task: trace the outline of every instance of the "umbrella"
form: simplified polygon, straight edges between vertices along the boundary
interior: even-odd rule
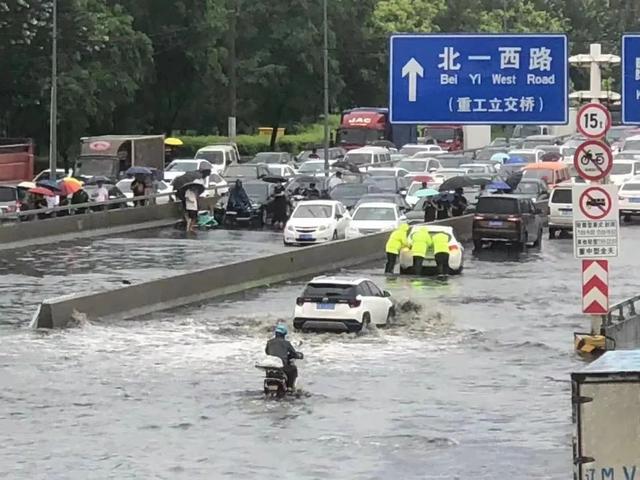
[[[164,143],[168,146],[182,146],[184,145],[182,140],[179,139],[174,137],[169,137],[165,139]]]
[[[500,152],[492,155],[490,159],[491,162],[505,163],[510,158],[508,154]]]
[[[505,182],[509,185],[512,190],[517,188],[522,178],[524,172],[523,171],[519,171],[513,173],[508,176]]]
[[[153,173],[151,169],[146,167],[145,167],[133,166],[135,167],[131,167],[124,173],[128,176],[141,175],[152,175]]]
[[[261,180],[268,183],[273,183],[277,184],[286,183],[287,181],[288,180],[284,177],[280,176],[269,176],[265,177],[262,177]]]
[[[200,182],[194,181],[195,182],[190,182],[183,185],[178,191],[177,195],[181,198],[183,197],[187,189],[194,190],[197,196],[200,196],[205,190],[204,184]]]
[[[463,175],[450,178],[446,180],[440,185],[439,190],[441,192],[455,190],[458,188],[462,188],[467,187],[489,183],[491,180],[477,178],[473,178],[468,176]]]
[[[17,188],[26,189],[28,190],[29,189],[37,188],[37,185],[35,183],[26,181],[23,181],[17,185]]]
[[[73,177],[65,177],[65,178],[59,181],[59,185],[61,182],[75,184],[81,187],[83,186],[83,182]]]
[[[63,180],[58,183],[61,193],[61,195],[66,196],[72,195],[78,191],[82,189],[82,184],[77,181],[67,181]]]
[[[495,180],[485,186],[487,189],[498,190],[511,190],[512,187],[507,183],[503,181],[499,180]]]
[[[526,163],[524,159],[522,157],[516,156],[510,156],[509,159],[504,162],[506,164],[522,164]]]
[[[55,193],[51,190],[47,188],[43,187],[37,187],[35,188],[29,189],[28,192],[29,193],[37,195],[41,195],[49,197],[51,197],[55,196]]]
[[[432,176],[424,175],[417,175],[412,177],[412,181],[419,182],[429,183],[434,182],[434,178]]]
[[[431,188],[427,188],[425,189],[421,189],[416,192],[415,195],[417,198],[421,198],[426,197],[439,195],[441,193],[436,190]]]
[[[331,164],[331,168],[336,169],[334,168],[344,169],[349,171],[353,173],[360,173],[358,166],[354,164],[347,161],[342,160],[335,162],[332,166]]]
[[[94,185],[98,183],[104,183],[111,184],[112,180],[109,178],[105,176],[94,176],[85,182],[86,185]]]
[[[37,182],[36,186],[51,190],[51,191],[58,192],[60,191],[60,188],[55,180],[42,180]]]
[[[194,170],[196,171],[190,171],[174,179],[173,183],[172,183],[174,190],[178,191],[185,185],[192,182],[197,181],[202,181],[202,176],[200,171]]]
[[[556,152],[547,152],[541,156],[541,161],[546,162],[556,162],[561,160],[562,156],[560,153]]]

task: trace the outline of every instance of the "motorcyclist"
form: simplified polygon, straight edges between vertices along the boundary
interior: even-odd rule
[[[229,194],[229,198],[227,206],[227,209],[240,212],[244,212],[250,210],[251,206],[251,202],[242,184],[241,180],[237,179]]]
[[[306,198],[310,200],[316,200],[320,198],[320,191],[316,188],[316,184],[315,183],[311,183],[306,191]]]
[[[287,377],[287,387],[292,390],[295,389],[295,385],[298,374],[297,366],[290,361],[294,359],[303,359],[302,353],[296,351],[290,342],[285,338],[288,332],[287,326],[283,323],[279,323],[276,327],[274,333],[274,337],[267,342],[265,352],[268,355],[275,356],[281,359],[284,365],[283,369]]]

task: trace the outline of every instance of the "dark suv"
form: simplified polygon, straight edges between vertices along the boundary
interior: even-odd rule
[[[484,241],[513,243],[523,250],[528,243],[539,247],[542,238],[543,224],[542,213],[530,199],[525,199],[514,195],[498,194],[479,197],[474,218],[472,234],[475,248],[480,249]]]

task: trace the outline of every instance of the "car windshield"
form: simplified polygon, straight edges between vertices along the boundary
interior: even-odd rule
[[[441,169],[435,173],[442,178],[446,180],[457,176],[461,176],[465,175],[465,170],[460,170],[456,169],[456,170]]]
[[[448,157],[437,157],[440,163],[443,168],[456,168],[465,163],[469,163],[470,159],[463,157]]]
[[[354,298],[356,294],[354,285],[350,285],[318,283],[308,284],[303,293],[303,297],[322,297],[343,299]]]
[[[571,189],[565,188],[557,189],[553,191],[551,198],[550,203],[567,204],[572,204],[572,193]]]
[[[348,145],[364,145],[379,140],[384,140],[384,131],[364,128],[341,128],[338,132],[341,144]]]
[[[184,172],[193,171],[198,169],[199,162],[195,161],[182,161],[178,162],[171,162],[165,171],[180,172]]]
[[[474,173],[487,173],[487,169],[485,167],[481,166],[466,166],[468,167],[464,167],[464,169],[467,174]]]
[[[315,173],[324,171],[324,164],[321,162],[304,162],[299,169],[300,174],[301,173]]]
[[[109,177],[117,177],[119,163],[117,159],[108,158],[82,157],[79,162],[76,174],[86,177],[102,176]]]
[[[448,140],[453,140],[456,135],[456,129],[454,128],[443,127],[443,128],[430,127],[430,128],[425,129],[425,135],[433,138],[439,142],[445,142]]]
[[[518,201],[513,198],[489,197],[481,197],[478,201],[476,209],[476,213],[497,214],[515,214],[519,213],[518,208]]]
[[[267,168],[269,172],[270,175],[277,176],[281,176],[285,173],[283,167],[276,165],[269,165]]]
[[[16,200],[16,189],[11,187],[0,187],[0,202],[11,202]]]
[[[300,204],[296,209],[291,218],[330,218],[332,214],[332,207],[329,205],[308,205]]]
[[[204,159],[208,161],[213,164],[222,165],[224,162],[224,151],[201,151],[196,153],[196,159]]]
[[[413,160],[405,160],[398,163],[398,168],[402,168],[411,172],[425,172],[427,169],[427,161]]]
[[[623,151],[616,154],[615,155],[615,160],[635,160],[639,158],[640,158],[640,152],[634,151]]]
[[[121,181],[116,184],[117,188],[124,193],[130,193],[132,192],[131,187],[133,180],[127,179]]]
[[[640,183],[627,183],[622,185],[620,190],[629,191],[639,191],[640,189]]]
[[[331,193],[332,197],[340,198],[345,197],[361,196],[367,193],[368,189],[367,185],[357,184],[347,184],[343,183],[335,187]]]
[[[390,203],[394,204],[398,203],[397,197],[390,195],[379,195],[369,194],[362,197],[360,202],[363,203],[365,202],[370,203]]]
[[[224,177],[246,177],[257,178],[257,171],[255,166],[243,165],[231,165],[225,170]]]
[[[411,156],[419,152],[428,151],[428,147],[420,145],[416,146],[405,146],[400,149],[399,153],[404,155]]]
[[[514,193],[527,194],[537,194],[538,192],[538,184],[533,182],[520,182],[516,188]]]
[[[633,165],[630,163],[618,163],[614,162],[613,165],[612,169],[610,173],[612,175],[624,175],[631,174]]]
[[[243,185],[245,191],[250,199],[254,201],[264,201],[268,198],[269,194],[269,184],[266,183],[262,184],[247,184]]]
[[[554,143],[554,139],[534,139],[530,140],[525,140],[522,145],[522,148],[534,148],[538,146],[539,145],[553,145]]]
[[[368,170],[367,173],[372,177],[390,176],[394,176],[396,172],[392,169],[387,169],[385,170]]]
[[[283,157],[281,153],[275,152],[260,152],[253,158],[252,163],[280,163]]]
[[[518,129],[517,134],[520,137],[524,137],[536,135],[540,134],[540,130],[538,126],[528,125],[520,125],[516,128]]]
[[[395,221],[396,219],[395,211],[393,208],[375,207],[363,207],[358,208],[354,214],[353,220],[370,221]]]
[[[553,178],[553,171],[549,169],[528,169],[523,171],[523,178],[535,178],[544,180],[548,182]]]
[[[560,153],[560,146],[554,145],[535,145],[536,148],[546,153]]]
[[[626,140],[624,144],[624,150],[640,150],[640,140]]]
[[[391,178],[383,177],[373,177],[368,180],[368,182],[374,184],[383,190],[391,191],[395,191],[397,189],[397,185],[395,177]]]
[[[348,153],[345,158],[345,161],[353,163],[357,165],[368,164],[372,163],[373,155],[369,153]]]

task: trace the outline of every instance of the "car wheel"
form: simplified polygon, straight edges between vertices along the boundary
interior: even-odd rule
[[[474,246],[474,250],[481,250],[482,248],[482,241],[480,240],[474,240],[473,242]]]
[[[542,237],[543,233],[542,228],[540,228],[536,239],[533,243],[533,247],[535,247],[537,248],[541,246],[542,241]]]
[[[556,237],[556,230],[557,229],[549,227],[549,234],[548,238],[551,240],[555,239]]]
[[[523,240],[521,242],[517,242],[516,245],[517,249],[520,251],[525,251],[528,244],[528,232],[525,232]]]
[[[334,230],[332,238],[333,241],[338,240],[338,234],[337,230]]]
[[[625,215],[623,219],[624,222],[627,223],[631,222],[631,215]]]
[[[362,327],[368,327],[371,323],[371,318],[370,313],[367,312],[363,314],[362,321]]]
[[[391,307],[388,312],[385,324],[387,327],[391,325],[395,319],[396,314],[395,309],[394,307]]]
[[[461,266],[457,269],[453,269],[449,268],[449,273],[452,275],[458,275],[462,273],[464,268],[464,266],[462,263]]]
[[[267,224],[268,219],[268,215],[266,209],[262,209],[260,223],[262,224],[259,226],[263,226],[266,224]]]

